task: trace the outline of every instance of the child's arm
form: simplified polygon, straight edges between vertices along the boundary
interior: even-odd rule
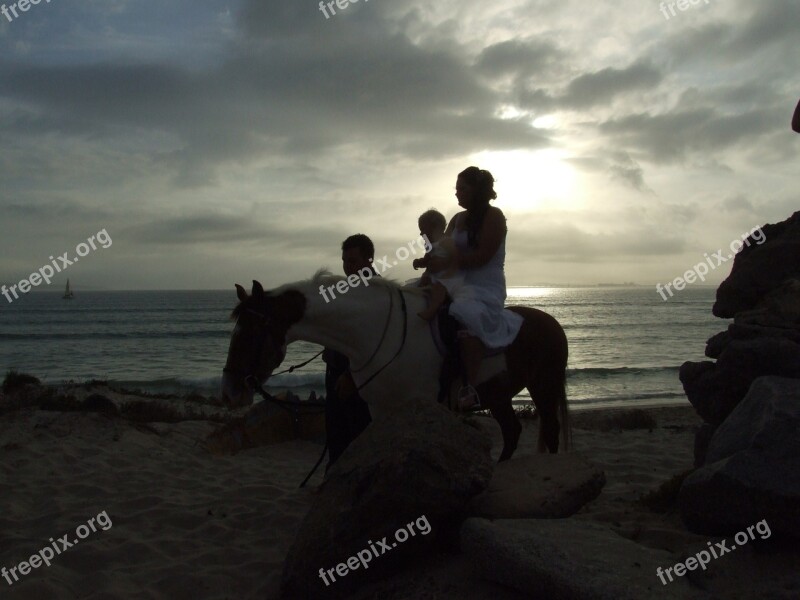
[[[457,268],[456,258],[457,256],[457,251],[454,240],[450,236],[439,240],[439,247],[445,256],[430,257],[427,263],[428,270],[433,273],[441,273]]]

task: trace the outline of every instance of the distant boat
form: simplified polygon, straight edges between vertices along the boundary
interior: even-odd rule
[[[68,278],[66,285],[65,293],[64,294],[62,298],[65,299],[73,299],[73,293],[70,289],[69,279]]]

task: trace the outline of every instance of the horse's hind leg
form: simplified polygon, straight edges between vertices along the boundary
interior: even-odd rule
[[[544,452],[557,453],[559,445],[559,436],[560,426],[558,416],[558,403],[559,391],[554,384],[539,380],[534,380],[527,388],[539,415],[539,433],[537,445],[537,451]]]
[[[478,391],[482,404],[487,407],[500,426],[503,437],[504,446],[498,461],[501,462],[510,459],[517,447],[521,433],[522,427],[518,417],[512,406],[512,395],[504,385],[494,384],[490,389],[479,387]]]

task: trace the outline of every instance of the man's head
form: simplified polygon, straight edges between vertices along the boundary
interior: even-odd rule
[[[347,238],[342,244],[342,256],[343,268],[345,275],[350,275],[357,274],[360,269],[371,267],[371,261],[374,257],[374,246],[369,237],[363,234],[356,234]]]

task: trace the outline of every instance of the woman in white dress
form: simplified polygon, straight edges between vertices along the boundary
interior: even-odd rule
[[[490,172],[473,166],[466,169],[458,175],[455,194],[461,207],[465,209],[450,220],[445,234],[453,237],[456,247],[456,263],[465,276],[464,284],[453,299],[449,312],[466,329],[459,334],[461,353],[468,385],[459,392],[459,407],[466,409],[481,405],[475,387],[483,353],[486,348],[499,348],[510,344],[518,333],[523,321],[520,315],[504,309],[506,294],[506,284],[504,272],[506,227],[506,220],[501,210],[488,204],[497,197],[493,187],[494,179]]]

